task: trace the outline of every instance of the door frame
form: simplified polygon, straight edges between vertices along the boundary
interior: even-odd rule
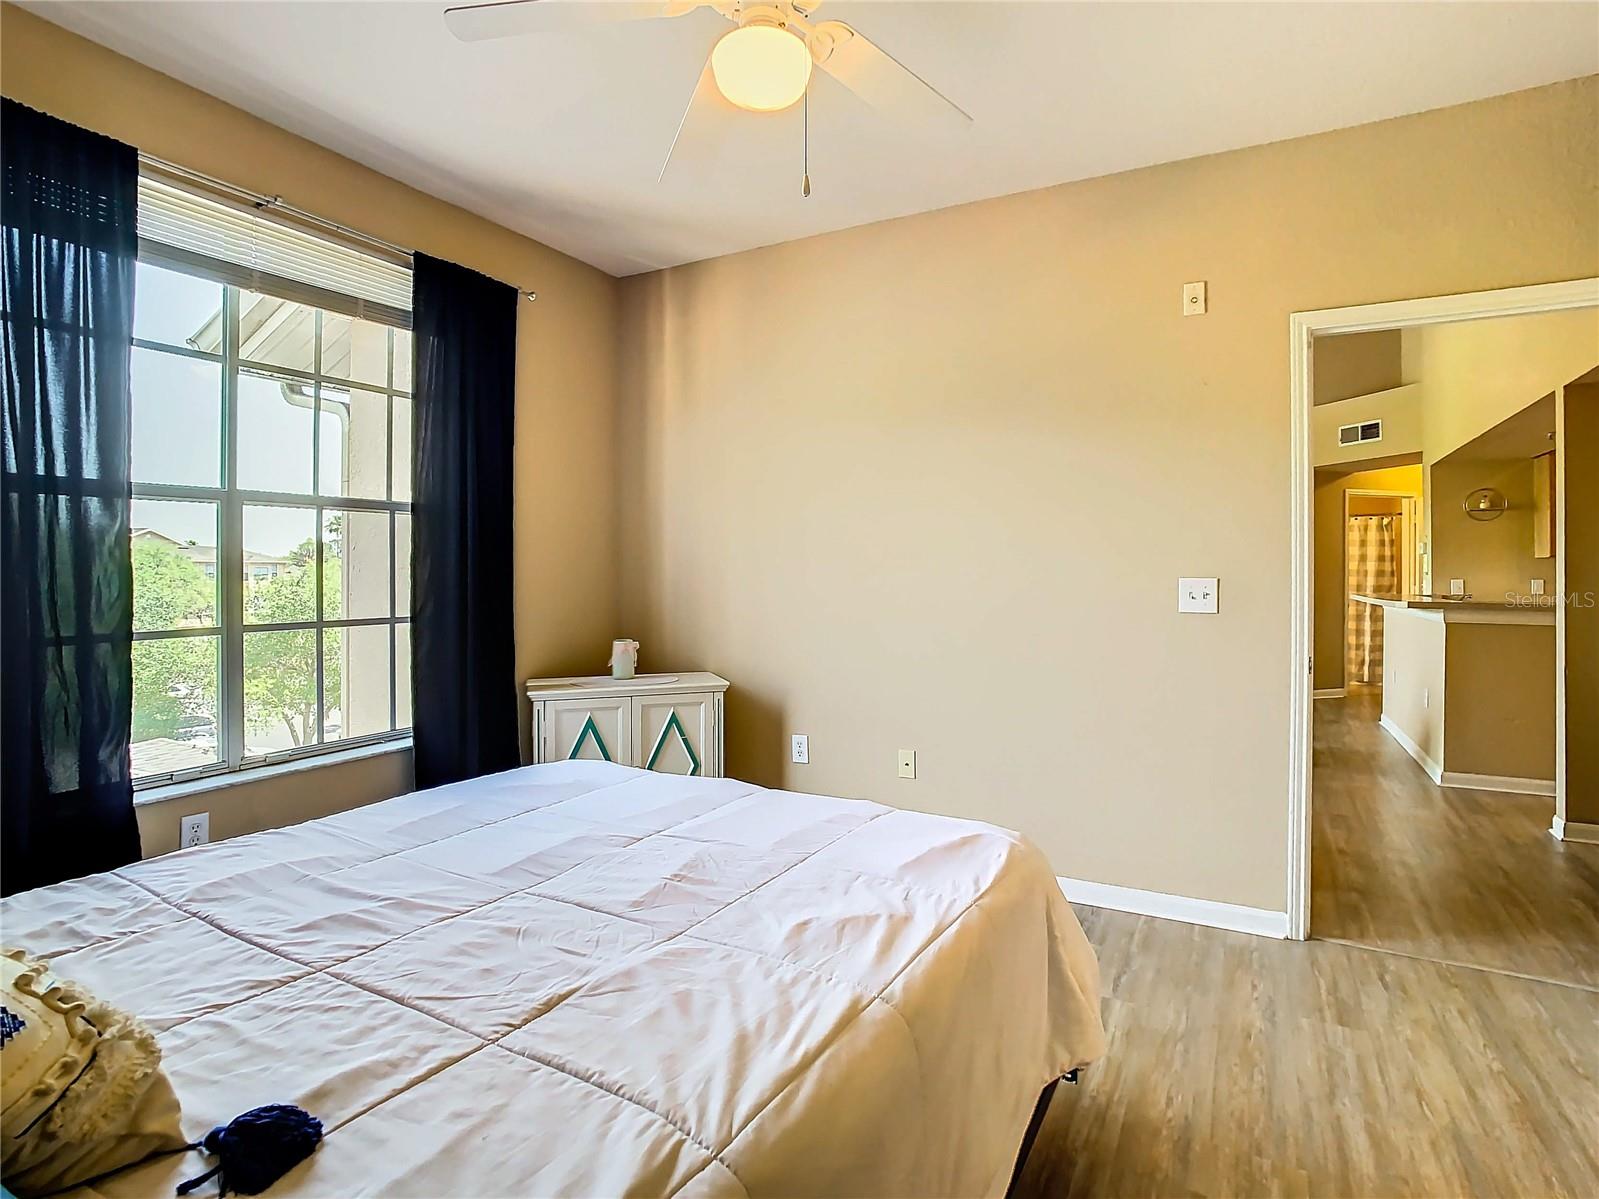
[[[1313,639],[1313,507],[1314,471],[1311,439],[1313,343],[1317,335],[1353,333],[1593,307],[1599,307],[1599,276],[1530,286],[1290,313],[1291,567],[1288,840],[1287,844],[1287,899],[1289,938],[1303,941],[1309,937],[1310,910]]]

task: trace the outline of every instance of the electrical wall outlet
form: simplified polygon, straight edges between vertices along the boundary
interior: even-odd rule
[[[1465,580],[1456,578],[1450,580],[1450,590],[1449,594],[1453,596],[1461,596],[1465,594]]]
[[[209,812],[201,812],[182,817],[180,824],[180,848],[188,848],[209,843]]]
[[[1206,282],[1201,281],[1185,283],[1183,287],[1183,316],[1204,315],[1207,309]]]
[[[791,759],[793,763],[802,764],[808,763],[808,735],[802,734],[793,734],[791,738]]]
[[[914,750],[906,749],[900,749],[898,757],[898,774],[901,779],[916,779],[916,755]]]
[[[1178,611],[1185,613],[1200,613],[1213,614],[1218,611],[1219,580],[1215,578],[1180,578],[1178,588]]]

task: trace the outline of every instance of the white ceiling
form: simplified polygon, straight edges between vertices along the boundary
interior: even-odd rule
[[[1599,72],[1599,3],[1034,3],[828,0],[820,16],[847,20],[974,114],[966,133],[907,127],[888,122],[818,71],[811,112],[811,198],[799,196],[799,113],[741,114],[716,166],[655,176],[712,41],[729,26],[713,13],[602,29],[590,34],[461,44],[444,29],[440,2],[58,2],[26,4],[36,13],[376,169],[621,276],[972,200],[1386,118]]]

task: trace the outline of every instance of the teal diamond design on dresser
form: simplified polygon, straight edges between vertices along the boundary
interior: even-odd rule
[[[595,746],[603,759],[609,763],[612,759],[595,723],[593,714],[589,713],[584,725],[569,754],[569,759],[575,759],[579,757],[585,741],[592,737]]]
[[[675,732],[692,765],[688,776],[696,776],[700,774],[701,764],[674,708],[663,726],[646,764],[646,769],[653,769],[667,741],[668,733]]]

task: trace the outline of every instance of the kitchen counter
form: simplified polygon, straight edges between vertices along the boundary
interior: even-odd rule
[[[1545,597],[1528,597],[1525,602],[1458,601],[1428,597],[1356,596],[1380,613],[1383,627],[1382,725],[1439,785],[1543,795],[1554,794],[1556,685],[1556,610],[1552,605],[1530,606]]]
[[[1554,625],[1555,605],[1553,596],[1510,596],[1496,600],[1478,599],[1457,599],[1433,596],[1390,596],[1351,594],[1350,598],[1354,601],[1388,609],[1410,610],[1452,623]]]

